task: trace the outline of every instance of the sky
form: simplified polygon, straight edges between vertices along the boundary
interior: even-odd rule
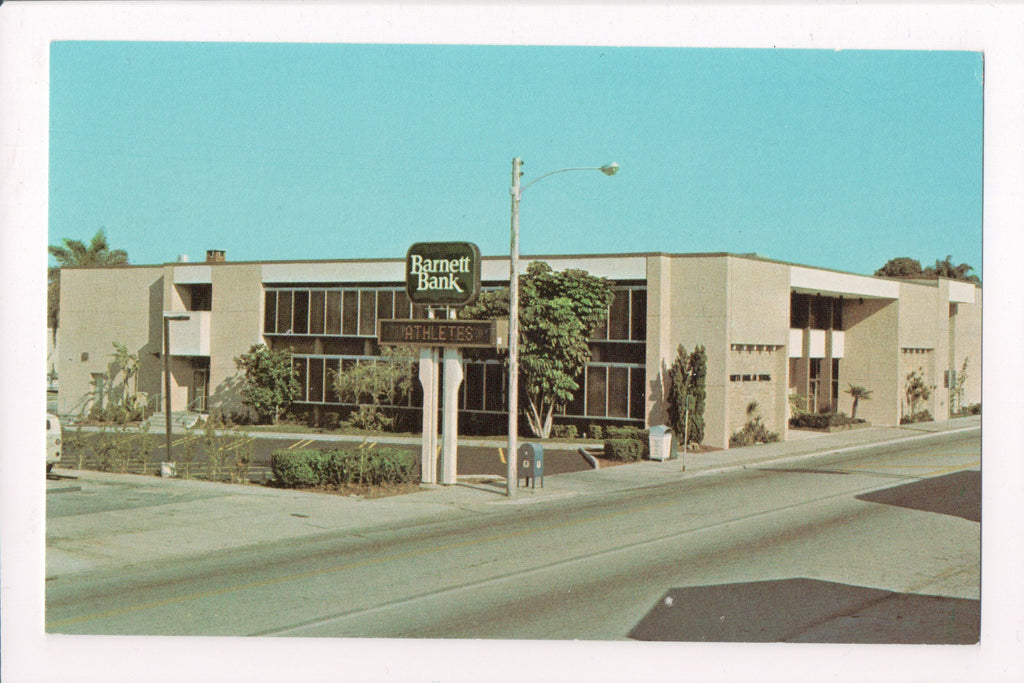
[[[621,164],[614,178],[591,170],[548,176],[524,192],[521,207],[521,251],[525,254],[734,252],[869,275],[893,256],[910,256],[926,266],[948,255],[982,273],[983,58],[981,52],[808,50],[64,41],[51,44],[49,245],[67,238],[87,240],[102,227],[113,247],[127,250],[131,263],[165,263],[184,255],[201,262],[207,249],[223,249],[232,261],[401,257],[413,241],[475,241],[485,256],[509,253],[511,159],[524,159],[524,183],[559,168]]]

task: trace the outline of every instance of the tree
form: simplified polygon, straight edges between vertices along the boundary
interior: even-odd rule
[[[858,406],[859,400],[869,400],[871,397],[872,391],[858,385],[852,385],[852,383],[846,391],[846,393],[850,394],[854,401],[851,412],[851,418],[855,419]]]
[[[237,368],[244,372],[241,394],[243,403],[253,409],[257,414],[261,422],[269,421],[276,424],[299,390],[296,371],[292,363],[290,351],[271,351],[265,344],[253,344],[248,352],[234,359]]]
[[[934,265],[922,269],[920,262],[908,257],[900,257],[891,259],[881,268],[875,271],[874,276],[901,278],[935,279],[939,277],[971,282],[980,284],[981,282],[977,275],[969,274],[974,268],[964,262],[956,266],[951,259],[951,255],[947,255],[944,260],[936,260]]]
[[[906,377],[905,393],[910,416],[914,416],[919,412],[918,407],[921,403],[928,400],[931,395],[932,388],[925,383],[923,375],[923,368],[919,368],[918,370],[909,372]]]
[[[93,237],[88,245],[78,240],[63,238],[63,246],[48,246],[48,253],[56,261],[57,267],[48,267],[48,307],[47,314],[48,326],[55,330],[59,322],[60,269],[66,267],[117,266],[129,264],[126,251],[119,249],[111,250],[102,227]]]
[[[886,262],[884,266],[874,272],[874,276],[901,278],[919,278],[924,277],[922,267],[919,261],[908,257],[897,257]]]
[[[690,355],[681,344],[677,350],[677,355],[669,372],[669,389],[667,398],[669,422],[674,432],[683,437],[685,443],[701,443],[704,435],[704,416],[706,393],[705,387],[706,367],[706,353],[703,346],[698,345]]]
[[[965,263],[954,265],[951,260],[951,255],[947,255],[944,260],[935,260],[935,267],[928,267],[924,269],[924,277],[935,278],[940,277],[957,280],[967,281],[980,284],[980,279],[975,275],[968,275],[974,268]]]
[[[546,439],[550,432],[554,410],[570,403],[580,387],[579,380],[590,358],[589,337],[592,330],[606,319],[608,307],[614,296],[611,282],[578,269],[555,271],[545,262],[531,262],[525,274],[520,275],[520,371],[521,392],[527,399],[527,418],[533,435]],[[463,308],[459,315],[463,319],[490,319],[507,317],[509,309],[507,287],[482,293],[476,304]]]
[[[392,429],[395,423],[395,415],[387,415],[383,412],[403,401],[413,390],[418,359],[412,348],[403,346],[383,346],[379,359],[360,362],[334,375],[332,379],[335,389],[342,401],[362,404],[359,411],[348,420],[352,426],[378,431]]]

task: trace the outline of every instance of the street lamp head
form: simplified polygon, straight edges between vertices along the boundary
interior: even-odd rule
[[[599,170],[606,175],[610,176],[614,175],[618,172],[620,167],[618,163],[612,162],[602,166]]]

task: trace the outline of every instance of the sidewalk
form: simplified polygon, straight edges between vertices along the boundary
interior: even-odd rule
[[[102,569],[127,568],[137,564],[202,553],[234,549],[331,532],[352,532],[396,526],[406,527],[477,514],[494,514],[523,505],[553,504],[579,496],[606,494],[774,462],[789,461],[878,444],[924,438],[939,433],[979,430],[981,417],[974,416],[945,422],[850,430],[773,444],[695,454],[680,454],[682,458],[663,462],[647,461],[544,478],[544,488],[519,488],[514,498],[505,497],[504,479],[492,477],[465,477],[456,486],[428,487],[417,493],[370,500],[301,491],[89,471],[54,470],[64,478],[47,480],[46,578]],[[86,495],[96,510],[82,513],[80,507],[62,515],[62,496]]]

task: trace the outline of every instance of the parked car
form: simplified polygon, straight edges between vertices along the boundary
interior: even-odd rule
[[[58,417],[52,414],[46,414],[46,470],[48,474],[51,471],[54,465],[60,461],[61,457],[61,426]]]

